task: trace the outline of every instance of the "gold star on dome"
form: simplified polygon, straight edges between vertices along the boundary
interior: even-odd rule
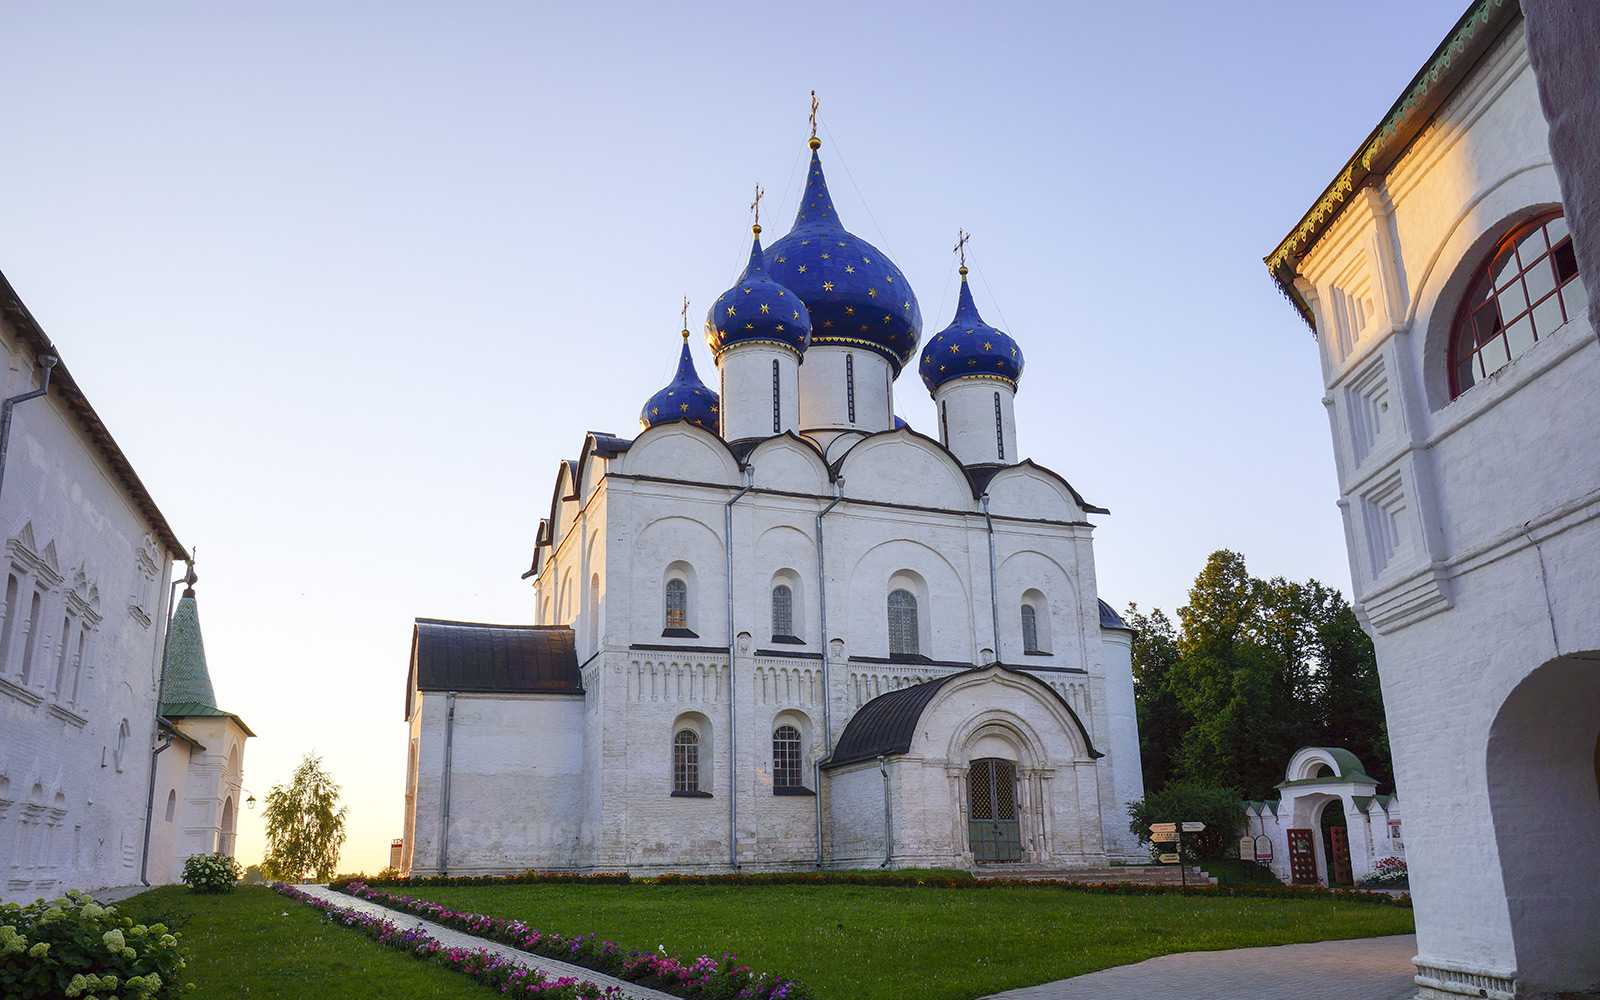
[[[1006,360],[1002,358],[997,360],[996,364],[1000,369],[1004,369],[1006,366]]]
[[[946,366],[942,364],[939,367],[939,371],[943,373],[946,369]]]
[[[845,314],[848,316],[853,316],[855,311],[853,306],[847,305],[845,308]]]
[[[825,252],[820,255],[823,260],[831,259],[831,255]]]
[[[803,264],[800,264],[797,269],[799,273],[803,273],[807,270],[807,266]]]
[[[763,314],[768,314],[770,310],[769,305],[765,303],[760,304],[760,312]]]
[[[863,256],[862,259],[863,264],[870,265],[872,262],[870,258]]]
[[[778,297],[784,297],[786,292],[780,289],[777,293]]]
[[[1011,357],[1015,358],[1017,354],[1017,349],[1014,345],[1010,351]]]
[[[846,273],[854,273],[855,269],[853,265],[846,265],[845,268]]]
[[[860,332],[867,332],[869,328],[868,325],[863,323],[864,324],[860,324],[859,329]]]
[[[832,292],[834,289],[834,284],[829,281],[825,281],[822,287],[825,292]]]
[[[652,416],[658,416],[660,411],[658,406],[653,406],[650,411]]]
[[[736,308],[733,306],[728,306],[726,309],[726,314],[731,317],[736,315]]]
[[[796,321],[800,318],[797,310],[792,312],[792,320]]]
[[[747,295],[751,293],[751,289],[748,287],[743,288],[743,293]]]
[[[977,362],[977,358],[973,358],[968,360],[968,366],[972,367],[976,366]]]
[[[881,320],[882,323],[887,324],[890,322],[890,318],[888,315],[884,315]]]
[[[869,298],[876,298],[877,294],[876,288],[869,288],[868,292]]]
[[[982,346],[982,350],[986,352],[992,350],[992,342],[988,341],[985,341]]]
[[[689,410],[689,403],[681,403],[680,406],[680,412],[685,413]]]
[[[952,354],[959,354],[960,346],[959,344],[951,344],[949,349]]]
[[[837,244],[838,247],[842,248],[846,246],[845,242],[842,241],[838,241]]]
[[[824,328],[833,328],[834,324],[833,320],[829,319],[825,320],[823,324]]]
[[[754,326],[753,322],[747,322],[744,327],[744,329],[749,330],[753,330]]]
[[[783,324],[780,323],[776,325],[776,330],[781,333],[784,329]]]
[[[909,312],[911,305],[909,301],[903,302],[903,310]]]
[[[805,240],[801,241],[801,246],[808,246],[810,242],[809,240]]]
[[[886,283],[892,284],[894,280],[893,275],[886,275],[885,277]]]
[[[776,263],[781,264],[786,263],[786,257],[781,256],[776,259]]]
[[[710,407],[709,413],[715,414],[719,412],[717,404],[713,404]]]

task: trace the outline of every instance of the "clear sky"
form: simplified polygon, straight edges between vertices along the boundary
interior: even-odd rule
[[[845,225],[891,254],[915,286],[930,336],[954,311],[956,228],[971,230],[978,307],[1021,343],[1029,360],[1016,405],[1020,449],[1114,512],[1098,521],[1097,566],[1103,598],[1173,608],[1212,548],[1240,549],[1256,573],[1349,583],[1314,342],[1260,264],[1387,109],[1464,8],[1465,0],[1286,2],[1220,3],[579,5],[354,3],[245,5],[7,3],[0,32],[0,266],[34,311],[198,563],[200,612],[217,695],[260,734],[246,752],[246,786],[260,798],[310,749],[324,755],[351,805],[345,868],[378,869],[401,828],[404,758],[403,691],[413,616],[531,622],[525,570],[558,459],[575,454],[589,428],[633,435],[640,405],[672,373],[680,296],[697,316],[735,278],[747,252],[751,186],[766,185],[768,237],[786,232],[798,200],[809,88],[820,91],[824,164]],[[930,398],[911,372],[897,381],[897,410],[921,431],[934,432]],[[241,815],[240,860],[260,858],[260,809]],[[716,373],[698,335],[695,360],[709,385]]]

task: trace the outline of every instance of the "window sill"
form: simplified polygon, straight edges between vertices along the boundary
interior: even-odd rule
[[[774,786],[773,791],[774,796],[810,796],[814,797],[816,793],[811,789],[800,786]]]
[[[33,691],[6,678],[0,677],[0,692],[30,706],[36,706],[42,702],[43,698]]]
[[[713,797],[712,793],[704,791],[686,791],[674,790],[670,793],[670,797],[693,798],[703,798],[708,799]]]
[[[666,628],[660,635],[665,638],[699,638],[698,634],[687,628]]]
[[[48,708],[50,714],[80,729],[85,728],[88,720],[58,703],[51,703]]]
[[[1024,656],[1048,657],[1053,656],[1052,652],[1040,650],[1024,650]]]
[[[796,636],[784,634],[782,635],[776,634],[771,637],[771,642],[775,644],[802,645],[806,644],[805,640]]]
[[[895,663],[932,664],[934,662],[932,658],[921,654],[890,653],[886,662]]]

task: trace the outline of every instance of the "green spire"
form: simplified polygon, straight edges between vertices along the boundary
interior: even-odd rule
[[[184,580],[186,586],[168,627],[160,699],[160,713],[169,716],[224,715],[218,708],[207,665],[193,586],[197,579],[191,563]]]

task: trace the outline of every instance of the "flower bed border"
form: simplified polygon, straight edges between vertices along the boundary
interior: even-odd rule
[[[406,879],[366,879],[359,876],[341,876],[331,884],[337,890],[358,882],[369,887],[482,887],[543,884],[760,886],[785,885],[844,885],[916,888],[977,889],[1002,888],[1055,889],[1105,895],[1175,895],[1238,898],[1297,899],[1327,899],[1411,908],[1411,897],[1353,889],[1332,889],[1320,886],[1260,885],[1222,886],[1174,886],[1116,882],[1083,882],[1055,879],[979,878],[938,873],[851,871],[696,874],[668,873],[651,877],[631,877],[626,871],[585,874],[529,870],[509,875],[461,876],[425,876]]]
[[[550,1000],[622,1000],[622,991],[617,987],[606,987],[575,977],[549,977],[544,971],[483,949],[447,948],[420,927],[403,930],[391,921],[347,907],[342,907],[288,885],[274,882],[270,887],[279,894],[323,912],[332,921],[359,932],[381,945],[468,976],[487,988],[494,989],[506,996]]]
[[[593,933],[572,936],[540,931],[519,920],[456,911],[434,901],[384,892],[358,880],[345,880],[331,885],[336,891],[472,935],[558,961],[586,968],[645,987],[696,1000],[811,1000],[810,991],[800,982],[768,973],[757,973],[727,951],[718,960],[702,955],[689,964],[668,954],[660,947],[657,952],[624,951],[620,946]]]

